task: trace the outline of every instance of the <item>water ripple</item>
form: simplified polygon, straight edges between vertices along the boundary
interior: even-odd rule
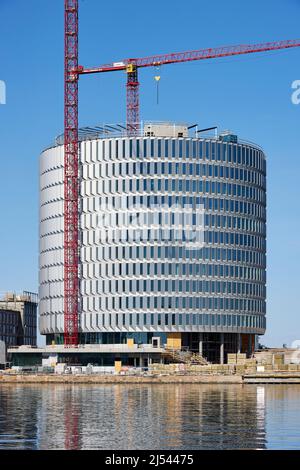
[[[245,385],[158,385],[0,385],[0,449],[162,449],[166,450],[223,449],[300,449],[300,385],[269,385],[265,386]]]

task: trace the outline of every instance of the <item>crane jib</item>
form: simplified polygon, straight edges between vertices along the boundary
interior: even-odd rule
[[[126,70],[128,64],[133,64],[138,68],[164,65],[183,62],[210,59],[231,56],[276,50],[300,47],[300,39],[296,39],[294,40],[287,40],[256,44],[218,47],[184,52],[159,55],[133,59],[126,59],[122,61],[103,65],[99,67],[87,68],[82,67],[78,69],[78,74],[88,74]]]

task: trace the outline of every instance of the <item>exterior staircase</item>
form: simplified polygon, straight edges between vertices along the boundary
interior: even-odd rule
[[[166,349],[163,353],[164,358],[168,360],[169,362],[178,363],[182,363],[191,365],[194,364],[203,365],[207,365],[208,363],[206,359],[202,356],[199,354],[190,351],[171,349]]]

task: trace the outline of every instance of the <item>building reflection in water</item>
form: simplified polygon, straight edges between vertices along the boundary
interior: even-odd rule
[[[264,387],[227,385],[129,385],[78,386],[53,388],[50,393],[51,399],[47,398],[48,417],[43,430],[43,436],[40,440],[40,448],[48,448],[49,444],[56,448],[77,449],[218,449],[240,448],[264,449],[266,445],[265,424],[265,400]],[[49,407],[53,411],[49,414]]]
[[[0,449],[29,449],[34,450],[38,448],[37,435],[37,424],[39,412],[42,405],[40,393],[39,389],[32,387],[27,387],[15,385],[0,385]]]
[[[257,395],[256,387],[232,386],[201,385],[188,388],[177,386],[173,388],[167,400],[166,427],[169,438],[169,445],[174,448],[199,449],[220,449],[239,448],[264,449],[266,440],[264,414],[265,408],[260,396]]]
[[[0,448],[81,449],[260,449],[272,447],[272,435],[283,445],[284,436],[275,436],[276,428],[270,423],[275,422],[279,429],[284,425],[288,426],[286,415],[287,407],[292,407],[299,418],[300,398],[298,386],[288,386],[222,385],[144,385],[84,385],[0,386]],[[266,413],[268,413],[268,443],[266,435]]]

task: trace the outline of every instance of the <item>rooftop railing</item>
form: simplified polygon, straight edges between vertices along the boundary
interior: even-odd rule
[[[201,140],[222,141],[222,136],[224,136],[224,132],[216,130],[209,133],[199,133],[197,125],[190,126],[188,123],[178,122],[154,121],[142,121],[138,130],[134,135],[129,135],[125,124],[103,124],[91,127],[89,126],[79,128],[78,138],[79,142],[101,139],[118,138],[123,138],[127,137],[140,138],[144,137],[151,138],[151,137],[145,135],[144,130],[147,125],[160,126],[184,126],[188,128],[188,137],[173,137],[176,138],[187,138]],[[54,143],[50,144],[45,150],[48,150],[54,147],[64,144],[64,134],[60,134],[55,138]],[[263,148],[254,142],[248,140],[237,138],[237,144],[242,144],[256,148],[263,151]],[[158,136],[155,138],[164,138],[163,134],[162,136]],[[169,135],[164,137],[172,138]],[[229,131],[225,131],[227,135]]]

